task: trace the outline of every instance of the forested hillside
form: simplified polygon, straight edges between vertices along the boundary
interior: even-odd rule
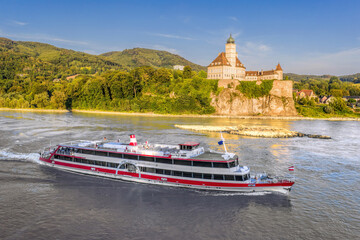
[[[28,80],[43,79],[50,80],[58,78],[62,78],[65,79],[65,77],[76,74],[90,74],[99,73],[111,69],[120,69],[120,66],[116,63],[107,60],[101,57],[76,51],[58,48],[48,44],[33,42],[28,42],[14,41],[4,38],[0,38],[0,80]]]
[[[175,65],[189,66],[196,71],[205,70],[207,68],[193,63],[185,59],[180,56],[164,51],[140,48],[135,48],[133,49],[129,49],[122,51],[117,51],[105,53],[101,55],[106,57],[107,59],[120,65],[125,68],[132,69],[136,67],[145,66],[173,68],[174,64]]]
[[[14,41],[4,38],[0,38],[0,107],[21,108],[68,109],[76,108],[81,109],[111,110],[115,111],[138,112],[173,113],[179,114],[184,113],[202,114],[214,112],[214,108],[210,105],[211,99],[210,94],[217,91],[217,80],[206,80],[206,71],[195,72],[188,66],[182,71],[158,67],[163,66],[171,68],[176,64],[188,64],[198,69],[202,68],[178,56],[162,51],[143,49],[127,50],[120,53],[120,58],[117,53],[98,56],[55,47],[48,44],[29,42]],[[143,65],[154,65],[154,67]],[[114,61],[109,58],[114,57]]]

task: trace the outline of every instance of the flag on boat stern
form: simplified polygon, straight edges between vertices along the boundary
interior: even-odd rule
[[[288,168],[289,171],[294,171],[294,166],[291,166],[289,167]]]
[[[217,143],[220,145],[223,145],[223,140],[221,140]]]

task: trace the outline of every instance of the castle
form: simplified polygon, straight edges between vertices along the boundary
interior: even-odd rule
[[[246,68],[244,66],[238,58],[238,55],[236,51],[236,46],[234,38],[230,35],[225,46],[225,53],[223,52],[219,53],[218,57],[215,58],[208,67],[208,79],[218,79],[225,82],[232,82],[232,80],[248,81],[265,80],[273,80],[271,79],[279,80],[283,80],[283,71],[279,63],[274,70],[262,71],[245,71]]]

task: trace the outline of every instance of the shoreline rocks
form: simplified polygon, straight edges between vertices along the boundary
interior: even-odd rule
[[[294,131],[291,131],[287,129],[267,126],[247,126],[243,125],[235,126],[215,126],[193,125],[175,125],[175,127],[182,129],[195,131],[206,132],[223,132],[231,134],[244,136],[251,137],[277,138],[283,138],[304,137],[324,139],[331,139],[331,137],[329,136],[322,135],[306,134]]]

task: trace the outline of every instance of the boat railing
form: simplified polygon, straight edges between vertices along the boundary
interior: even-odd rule
[[[281,176],[271,177],[263,173],[264,174],[258,174],[252,177],[252,182],[261,183],[288,183],[293,182],[295,181],[295,177],[291,176]]]

